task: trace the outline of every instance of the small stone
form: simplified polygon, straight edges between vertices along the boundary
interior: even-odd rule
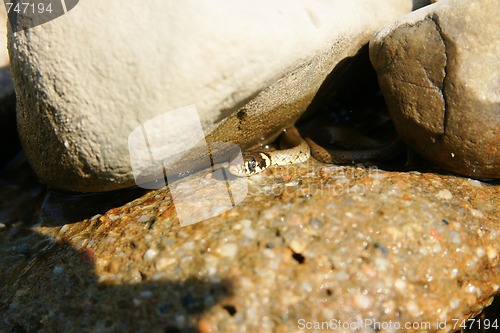
[[[469,182],[472,186],[477,187],[482,187],[482,183],[480,181],[473,179],[468,179]]]
[[[448,200],[452,198],[453,197],[451,192],[449,190],[445,189],[441,190],[436,194],[436,196],[438,199]]]
[[[137,221],[139,223],[144,223],[149,221],[151,219],[148,216],[144,215],[143,215],[139,217]]]
[[[108,214],[107,217],[113,222],[114,222],[120,218],[120,216],[111,214]]]
[[[219,247],[218,251],[221,255],[225,257],[232,258],[236,255],[238,251],[238,247],[237,244],[231,243],[227,243]]]
[[[488,246],[486,250],[487,256],[490,261],[494,261],[498,259],[499,257],[499,255],[498,250],[491,246]]]
[[[93,216],[90,218],[90,221],[94,221],[98,219],[103,215],[101,214],[97,214]]]
[[[256,235],[256,234],[255,230],[250,227],[244,227],[242,231],[243,235],[247,238],[251,239],[255,239]]]
[[[199,333],[211,333],[215,332],[213,327],[208,319],[204,318],[200,318],[197,324],[197,329]]]
[[[484,218],[484,215],[482,211],[475,209],[471,209],[471,212],[473,216],[480,218]]]
[[[363,309],[367,309],[372,306],[372,302],[373,303],[370,297],[366,295],[361,294],[357,294],[354,298],[354,304],[359,308]]]
[[[301,253],[305,248],[305,244],[297,240],[292,240],[289,245],[290,249],[295,253]]]
[[[408,313],[414,317],[418,317],[420,312],[420,309],[418,305],[415,301],[410,301],[406,303],[406,308],[408,312]]]
[[[314,229],[318,230],[319,229],[323,226],[323,222],[320,220],[316,218],[312,218],[310,222]]]
[[[158,252],[154,249],[150,248],[145,252],[144,257],[145,260],[151,260],[155,258],[157,256]]]
[[[61,266],[55,266],[53,270],[54,275],[60,275],[64,272],[64,268]]]
[[[161,257],[156,261],[155,266],[156,270],[160,271],[164,270],[168,267],[172,265],[176,262],[176,259],[173,257]]]
[[[394,285],[398,291],[402,292],[406,291],[407,284],[406,283],[406,282],[400,279],[396,279]]]
[[[461,304],[460,299],[459,299],[455,297],[451,299],[449,303],[450,304],[450,308],[453,309],[457,309],[460,305]]]
[[[69,229],[69,225],[67,224],[65,224],[60,228],[59,233],[63,234]]]

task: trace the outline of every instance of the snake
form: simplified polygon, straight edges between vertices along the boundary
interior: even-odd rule
[[[283,166],[307,161],[311,155],[320,162],[328,163],[343,164],[373,160],[380,161],[390,160],[403,150],[404,143],[394,130],[390,118],[380,118],[378,122],[362,126],[366,128],[357,128],[340,124],[325,126],[324,119],[320,118],[307,126],[303,127],[304,136],[302,136],[298,128],[294,126],[285,129],[279,138],[279,149],[270,151],[263,150],[243,152],[242,158],[232,160],[229,164],[228,170],[233,175],[239,177],[247,177],[261,172],[272,166],[279,165]],[[379,132],[383,130],[385,135],[381,138],[373,138],[374,129]]]
[[[291,127],[284,130],[279,139],[280,150],[268,151],[244,152],[242,155],[242,159],[234,159],[229,165],[228,169],[231,174],[238,177],[249,176],[259,173],[274,165],[286,165],[305,162],[311,157],[311,151],[309,145],[301,136],[297,128],[295,127]]]

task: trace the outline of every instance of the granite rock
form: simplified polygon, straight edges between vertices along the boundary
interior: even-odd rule
[[[342,60],[355,54],[384,24],[411,10],[423,1],[393,0],[376,3],[370,0],[342,1],[316,1],[238,2],[226,0],[215,5],[200,1],[167,3],[158,0],[145,3],[137,1],[123,5],[121,0],[81,2],[67,14],[25,31],[9,32],[11,63],[18,100],[18,117],[20,133],[29,161],[42,182],[54,188],[76,191],[105,191],[134,185],[127,141],[129,134],[144,122],[181,107],[195,104],[208,141],[231,141],[245,147],[266,137],[269,141],[282,127],[292,124],[306,108],[328,73]]]
[[[204,174],[194,175],[163,189],[152,191],[127,204],[73,223],[56,218],[27,229],[21,225],[0,229],[0,316],[0,330],[106,332],[119,331],[172,332],[298,332],[309,331],[380,332],[451,332],[457,330],[462,321],[480,312],[500,290],[499,186],[460,177],[414,172],[392,172],[360,166],[328,166],[312,160],[305,164],[270,169],[248,180],[248,197],[232,209],[183,228],[177,214],[179,198],[173,195],[179,189],[204,200],[191,200],[188,208],[193,212],[212,209],[205,200],[216,202],[221,193]]]
[[[481,0],[473,2],[462,0],[444,0],[411,13],[386,26],[374,36],[370,44],[370,56],[379,78],[380,85],[397,129],[402,138],[416,151],[434,164],[447,171],[478,178],[500,178],[500,68],[498,58],[500,54],[500,8],[496,0]]]

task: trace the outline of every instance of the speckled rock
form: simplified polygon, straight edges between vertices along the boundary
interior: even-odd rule
[[[472,2],[465,0],[444,0],[405,16],[387,26],[374,36],[370,44],[370,55],[374,66],[378,73],[380,85],[398,132],[408,144],[424,157],[445,170],[473,177],[500,178],[500,69],[498,58],[500,51],[500,8],[497,0],[481,0]]]
[[[370,332],[378,328],[383,332],[399,331],[410,324],[414,328],[401,331],[450,332],[465,319],[479,313],[500,290],[500,246],[499,242],[500,186],[457,177],[415,172],[391,172],[359,166],[345,167],[327,166],[311,161],[306,164],[285,168],[274,168],[248,179],[248,197],[233,209],[199,223],[181,227],[175,213],[174,201],[168,189],[155,190],[130,203],[76,223],[66,224],[56,220],[26,230],[18,226],[0,229],[0,315],[0,330],[109,332],[114,331],[184,332],[302,332],[320,325],[326,330]],[[199,177],[191,183],[193,193],[203,188],[208,199],[219,194],[207,184],[208,177]],[[193,211],[207,208],[206,204],[192,203]],[[171,190],[183,186],[185,180],[170,185]]]
[[[326,76],[340,61],[355,54],[384,24],[409,11],[423,1],[391,0],[376,3],[371,0],[333,1],[309,1],[237,2],[226,0],[213,4],[204,1],[182,2],[149,1],[147,6],[137,0],[124,6],[121,0],[81,1],[68,14],[24,32],[9,32],[10,51],[18,103],[20,132],[28,158],[42,182],[56,188],[75,191],[106,191],[133,185],[127,139],[132,130],[146,121],[181,107],[195,104],[209,141],[231,141],[245,146],[269,136],[295,121],[306,108]]]

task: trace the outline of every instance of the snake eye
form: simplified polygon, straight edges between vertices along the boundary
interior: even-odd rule
[[[253,158],[247,162],[247,165],[250,172],[255,172],[256,164],[256,160]]]

